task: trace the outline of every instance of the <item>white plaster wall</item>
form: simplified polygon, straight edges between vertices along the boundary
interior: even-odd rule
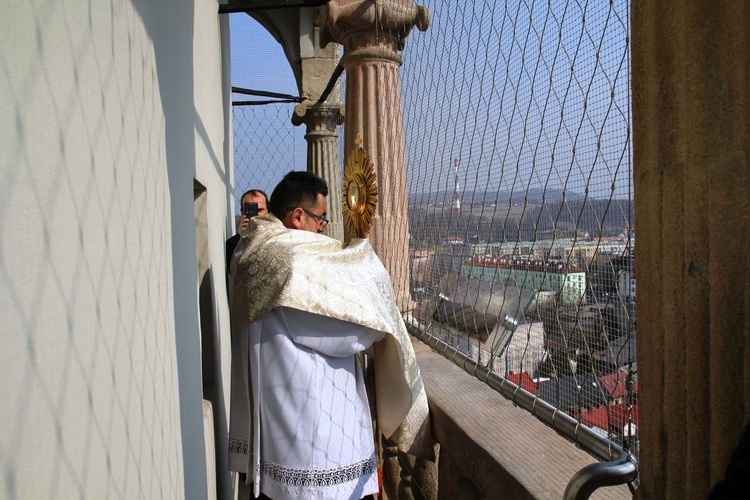
[[[517,373],[528,372],[532,376],[542,359],[544,351],[544,330],[543,323],[522,323],[516,330],[505,352],[500,356],[494,359],[492,369],[504,377],[511,372]],[[491,348],[497,334],[497,329],[484,346]]]
[[[208,250],[210,263],[210,277],[214,294],[214,332],[203,332],[213,336],[216,390],[210,393],[214,414],[214,424],[216,428],[217,491],[220,498],[231,498],[232,486],[227,461],[228,410],[230,398],[231,342],[228,305],[226,296],[225,241],[227,237],[227,223],[231,218],[234,206],[229,196],[233,193],[231,168],[232,146],[231,111],[231,74],[229,62],[229,25],[227,16],[217,16],[217,2],[209,0],[200,0],[196,2],[195,33],[193,44],[196,126],[194,131],[196,179],[207,188]]]
[[[4,402],[0,407],[0,498],[205,498],[206,486],[193,203],[193,176],[208,187],[211,262],[217,276],[223,277],[223,235],[228,204],[225,185],[227,111],[221,77],[221,42],[216,3],[205,0],[127,0],[95,1],[62,0],[45,2],[10,2],[0,17],[0,240],[0,389]],[[217,339],[223,339],[228,322],[223,287],[215,288]],[[228,341],[220,341],[221,367],[229,368]]]

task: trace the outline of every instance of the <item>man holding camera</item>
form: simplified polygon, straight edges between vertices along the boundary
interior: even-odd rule
[[[418,455],[429,447],[426,397],[409,337],[397,308],[390,278],[367,240],[355,240],[345,248],[341,242],[321,234],[327,222],[325,196],[329,193],[325,181],[310,172],[289,172],[273,191],[267,217],[252,219],[242,237],[242,248],[233,256],[233,356],[242,359],[232,377],[233,385],[230,412],[229,469],[245,474],[244,483],[254,485],[254,495],[280,499],[303,498],[361,498],[379,492],[370,407],[357,354],[372,347],[374,355],[378,427],[404,450]]]
[[[241,208],[241,219],[236,234],[226,241],[226,260],[227,272],[229,275],[232,256],[240,240],[242,232],[246,229],[251,217],[258,216],[262,216],[267,214],[268,197],[265,192],[259,189],[251,189],[242,194],[240,206]]]

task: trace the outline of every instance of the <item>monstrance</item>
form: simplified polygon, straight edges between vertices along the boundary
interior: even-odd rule
[[[364,238],[368,235],[373,223],[377,205],[378,194],[377,181],[373,164],[362,147],[363,140],[358,136],[355,140],[355,147],[351,152],[345,166],[343,181],[343,218],[348,235],[354,238]]]

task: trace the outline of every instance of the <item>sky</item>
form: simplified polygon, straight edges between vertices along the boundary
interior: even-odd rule
[[[478,2],[462,4],[446,1],[426,1],[432,13],[432,24],[425,33],[412,33],[406,43],[402,73],[410,189],[437,185],[446,190],[453,191],[453,159],[459,159],[460,181],[464,197],[473,191],[515,191],[529,189],[563,189],[600,198],[632,198],[629,138],[629,26],[627,2],[530,2],[510,0],[506,2]]]
[[[564,190],[597,198],[632,199],[629,69],[629,3],[625,0],[608,2],[554,1],[456,2],[452,0],[425,0],[431,14],[431,25],[425,33],[414,29],[407,38],[400,75],[408,185],[409,192],[454,191],[454,159],[459,159],[459,183],[464,204],[501,191],[522,194],[536,190]],[[270,190],[287,170],[306,168],[305,128],[291,126],[292,104],[235,108],[235,141],[236,185],[239,193],[252,186]],[[255,20],[244,14],[230,14],[233,86],[297,95],[298,91],[291,70],[280,46]]]
[[[285,103],[259,106],[235,106],[233,110],[234,124],[235,196],[237,208],[241,194],[248,189],[262,189],[270,195],[273,188],[288,170],[306,170],[307,143],[304,138],[305,128],[293,126],[291,120],[294,104]],[[231,48],[232,86],[298,96],[299,92],[290,66],[279,43],[249,15],[243,13],[229,14]],[[267,98],[234,94],[233,100],[267,100]]]

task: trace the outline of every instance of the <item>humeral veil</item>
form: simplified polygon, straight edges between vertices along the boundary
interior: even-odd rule
[[[427,400],[411,340],[395,301],[391,279],[366,239],[355,239],[346,248],[342,242],[320,234],[286,228],[274,215],[252,219],[231,264],[233,345],[230,438],[230,469],[248,473],[248,481],[255,483],[256,496],[260,490],[281,497],[358,497],[372,492],[373,463],[371,425],[367,422],[349,438],[349,422],[344,420],[367,406],[362,373],[355,355],[372,345],[375,379],[375,404],[378,429],[402,450],[420,456],[431,449]],[[284,422],[285,414],[299,411],[313,419],[314,423]],[[312,451],[293,451],[299,440],[312,442]],[[346,467],[326,467],[326,460],[340,460]],[[263,408],[275,409],[276,414],[264,413]],[[235,387],[237,379],[245,382],[244,387]],[[276,353],[272,359],[263,353]],[[318,383],[323,376],[328,383]],[[369,408],[363,414],[369,418]]]

